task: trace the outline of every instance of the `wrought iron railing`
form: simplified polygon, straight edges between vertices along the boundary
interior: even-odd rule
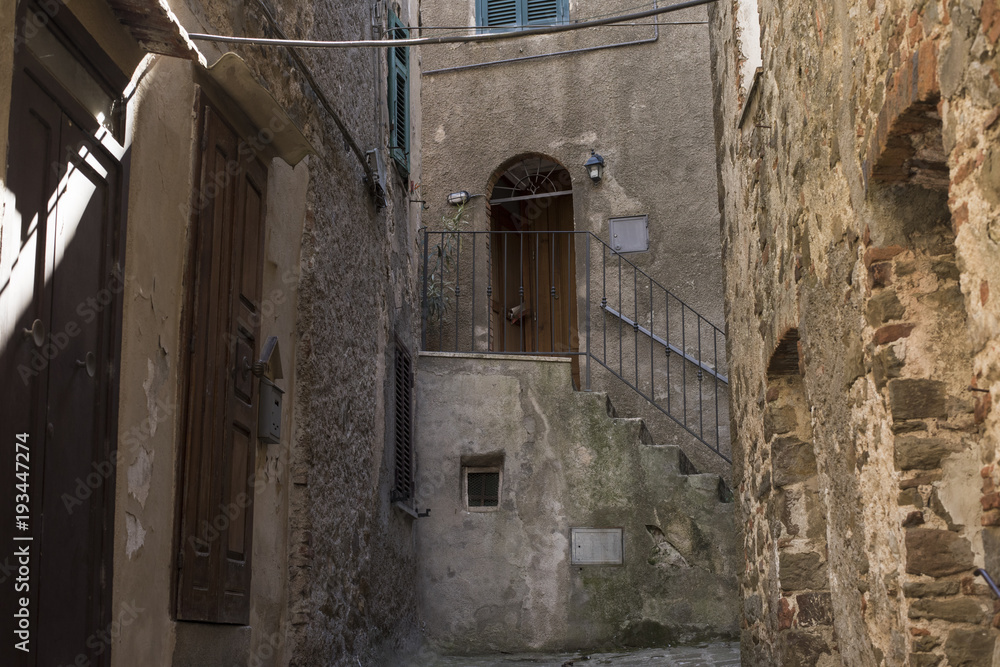
[[[424,231],[422,253],[422,350],[488,354],[526,354],[568,356],[572,359],[574,385],[590,391],[594,373],[608,372],[729,463],[728,402],[725,333],[591,232],[512,231],[508,232]]]

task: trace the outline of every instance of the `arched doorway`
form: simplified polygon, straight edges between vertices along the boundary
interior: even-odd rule
[[[498,170],[490,196],[492,287],[491,350],[499,352],[577,355],[579,348],[578,342],[572,184],[568,171],[556,161],[540,155],[519,158]],[[574,383],[579,386],[579,366],[574,355]]]

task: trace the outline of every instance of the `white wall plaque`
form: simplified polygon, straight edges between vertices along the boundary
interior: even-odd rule
[[[571,547],[572,551],[571,564],[576,565],[623,565],[623,534],[621,528],[571,528]]]

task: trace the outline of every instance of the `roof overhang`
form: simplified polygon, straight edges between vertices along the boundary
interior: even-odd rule
[[[205,58],[189,38],[187,33],[165,0],[106,0],[120,22],[126,27],[142,48],[152,53],[192,60],[204,66],[206,62]]]

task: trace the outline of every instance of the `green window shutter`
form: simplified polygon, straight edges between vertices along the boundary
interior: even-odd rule
[[[390,154],[405,174],[409,172],[410,133],[409,110],[410,105],[409,94],[409,74],[408,47],[391,47],[388,51],[388,101],[390,121]],[[389,24],[391,39],[407,39],[410,33],[397,17],[390,13]]]
[[[566,4],[560,0],[526,0],[526,8],[527,24],[554,24],[563,20],[560,10],[560,6]]]
[[[520,0],[483,0],[483,3],[485,11],[481,25],[492,27],[509,26],[513,27],[521,23],[519,15],[520,4],[522,4]]]
[[[568,0],[477,0],[476,7],[477,26],[494,28],[501,27],[515,29],[529,25],[548,25],[566,22],[568,18]],[[497,30],[489,30],[484,32],[497,32]]]

